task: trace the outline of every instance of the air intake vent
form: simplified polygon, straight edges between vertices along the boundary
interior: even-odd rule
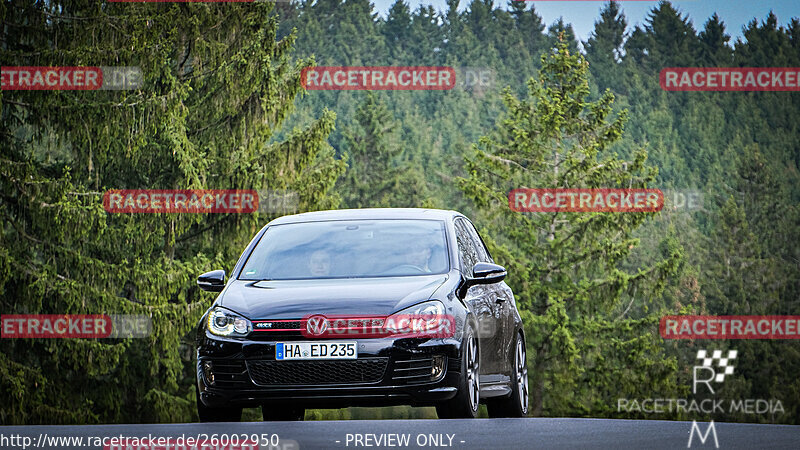
[[[395,385],[424,383],[433,381],[432,377],[434,360],[433,356],[427,356],[423,357],[415,357],[403,360],[398,360],[394,362],[394,368],[392,374],[392,380]],[[439,367],[443,365],[441,357],[439,357]],[[441,369],[440,373],[445,372]]]
[[[251,378],[254,383],[261,386],[355,384],[362,384],[377,383],[383,378],[388,362],[388,358],[364,358],[364,359],[340,361],[277,361],[263,360],[247,361],[247,367]]]

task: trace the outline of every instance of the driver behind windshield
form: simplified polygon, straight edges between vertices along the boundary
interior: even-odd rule
[[[429,262],[432,251],[430,246],[422,240],[416,240],[411,243],[407,254],[406,255],[406,264],[413,267],[421,272],[431,273]]]
[[[308,268],[311,275],[322,277],[330,275],[331,261],[330,254],[324,250],[317,250],[311,254],[308,263]]]

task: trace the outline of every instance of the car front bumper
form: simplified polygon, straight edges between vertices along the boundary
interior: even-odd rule
[[[327,361],[275,361],[275,347],[277,342],[289,342],[308,339],[294,337],[251,340],[218,337],[206,331],[198,343],[197,378],[200,399],[207,407],[222,407],[233,406],[252,407],[264,404],[288,404],[310,408],[334,408],[352,406],[380,406],[406,404],[417,406],[429,406],[456,396],[461,366],[460,342],[453,338],[443,339],[393,338],[356,339],[358,347],[358,359]],[[441,361],[441,374],[434,378],[432,368]]]

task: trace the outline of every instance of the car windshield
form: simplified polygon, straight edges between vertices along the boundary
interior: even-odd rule
[[[269,227],[248,259],[239,278],[243,280],[273,280],[339,278],[359,278],[389,276],[407,276],[446,273],[449,269],[444,228],[444,222],[432,220],[354,220],[350,221],[326,221],[277,225]]]

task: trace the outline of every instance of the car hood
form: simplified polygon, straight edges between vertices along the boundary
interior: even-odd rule
[[[286,319],[299,318],[311,314],[360,316],[365,315],[388,315],[415,304],[430,299],[434,293],[448,278],[448,273],[437,275],[352,279],[256,281],[233,280],[225,290],[219,300],[218,305],[232,310],[252,320],[267,319]]]

